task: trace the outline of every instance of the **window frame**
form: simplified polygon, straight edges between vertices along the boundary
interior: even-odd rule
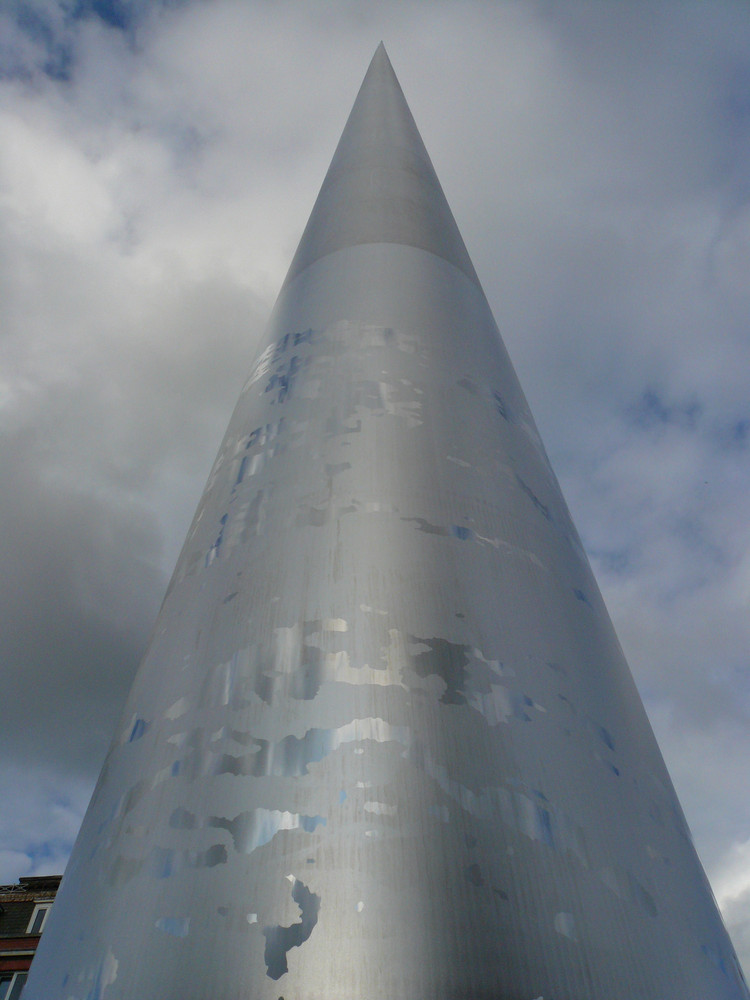
[[[46,924],[52,905],[52,901],[44,901],[36,903],[27,927],[26,934],[37,934],[41,935]],[[40,925],[37,930],[33,930],[34,925],[39,913],[43,913]]]
[[[0,1000],[16,1000],[20,997],[28,976],[28,970],[24,970],[5,974],[0,973],[0,985],[4,990],[0,995]],[[20,982],[20,990],[18,988]]]

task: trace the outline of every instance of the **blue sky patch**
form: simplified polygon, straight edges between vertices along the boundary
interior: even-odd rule
[[[659,391],[652,387],[647,387],[637,402],[628,407],[628,416],[633,424],[644,429],[650,429],[661,426],[676,425],[686,429],[694,430],[703,412],[703,405],[696,399],[692,399],[679,403],[669,403]]]

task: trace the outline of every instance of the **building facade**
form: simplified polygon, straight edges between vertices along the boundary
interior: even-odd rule
[[[18,884],[0,886],[0,1000],[17,1000],[26,982],[27,976],[61,880],[61,876],[20,877]]]

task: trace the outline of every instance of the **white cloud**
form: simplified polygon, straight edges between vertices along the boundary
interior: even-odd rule
[[[58,874],[62,872],[79,827],[84,810],[91,792],[89,782],[66,777],[62,783],[52,768],[42,767],[32,769],[6,765],[0,768],[0,792],[5,802],[13,803],[13,808],[4,810],[0,822],[0,884],[11,884],[23,875]]]
[[[7,114],[0,118],[0,147],[2,154],[0,181],[3,190],[2,205],[11,224],[22,232],[26,229],[67,241],[90,243],[104,238],[112,221],[112,201],[94,162],[75,144],[63,135],[57,134],[56,123],[48,117],[32,122],[25,116]]]

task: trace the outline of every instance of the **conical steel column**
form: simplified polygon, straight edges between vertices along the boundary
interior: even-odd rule
[[[97,787],[30,977],[25,1000],[477,1000],[737,1000],[748,995],[637,692],[486,300],[382,45],[368,71],[214,466]]]

